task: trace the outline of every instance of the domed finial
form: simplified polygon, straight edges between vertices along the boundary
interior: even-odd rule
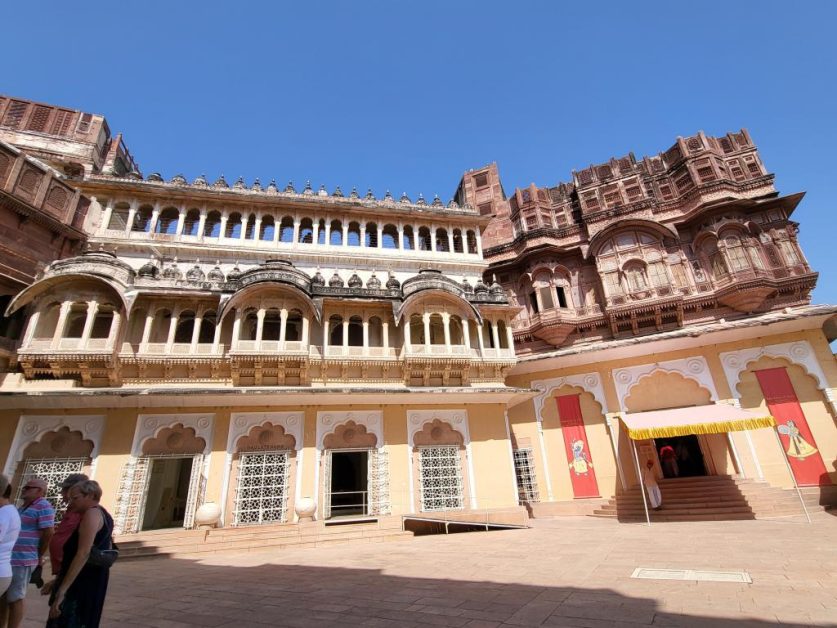
[[[328,194],[326,190],[324,185],[321,185],[318,191],[318,196],[328,196]]]
[[[353,187],[349,196],[350,199],[358,199],[359,197],[356,187]]]
[[[366,200],[375,200],[375,197],[373,193],[372,188],[368,188],[365,197]]]
[[[303,194],[313,194],[313,190],[311,186],[310,180],[307,180],[306,183],[305,187],[303,191]]]
[[[295,187],[294,186],[293,181],[289,181],[287,185],[284,190],[284,192],[289,193],[296,193]]]

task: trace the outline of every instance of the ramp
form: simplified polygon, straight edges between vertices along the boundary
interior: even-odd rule
[[[436,534],[445,534],[480,531],[520,529],[525,529],[530,526],[523,524],[485,520],[451,519],[426,516],[406,515],[402,517],[404,531],[411,532],[416,536]]]

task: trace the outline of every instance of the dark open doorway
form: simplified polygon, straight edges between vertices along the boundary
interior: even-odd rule
[[[665,478],[703,476],[707,475],[702,452],[696,434],[676,437],[655,439],[655,444]]]
[[[368,451],[334,451],[331,455],[331,517],[352,516],[364,516],[368,514]]]
[[[155,458],[151,460],[150,477],[146,499],[142,530],[146,530],[177,527],[182,527],[184,522],[193,462],[192,456],[182,458]]]

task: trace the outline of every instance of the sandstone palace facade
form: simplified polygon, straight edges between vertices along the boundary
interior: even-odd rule
[[[583,513],[634,519],[641,514],[640,486],[655,476],[670,498],[658,518],[687,516],[692,507],[676,507],[685,486],[712,502],[735,489],[742,500],[703,512],[706,517],[792,516],[800,510],[789,490],[797,482],[811,508],[829,504],[837,476],[837,370],[828,342],[837,335],[837,308],[809,304],[817,278],[800,249],[792,214],[804,195],[780,195],[747,132],[682,138],[658,156],[638,160],[631,155],[579,170],[569,183],[504,192],[496,165],[466,172],[451,202],[253,181],[142,175],[125,144],[101,116],[0,96],[0,285],[6,316],[0,329],[0,461],[15,480],[37,473],[54,483],[71,471],[85,470],[101,482],[121,534],[151,539],[155,530],[210,525],[222,529],[352,521],[395,530],[404,516],[520,524],[531,516]],[[779,430],[730,418],[735,410],[775,419]],[[684,407],[697,418],[673,428]],[[632,420],[663,422],[643,433]]]

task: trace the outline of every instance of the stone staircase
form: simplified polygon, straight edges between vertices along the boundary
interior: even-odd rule
[[[401,517],[384,517],[366,522],[350,522],[327,526],[320,522],[294,524],[264,525],[197,530],[172,529],[142,532],[137,534],[123,535],[115,538],[120,550],[120,560],[134,558],[161,556],[172,557],[198,557],[221,552],[243,552],[273,550],[277,551],[288,548],[307,548],[350,543],[368,543],[412,539],[413,534],[402,529]]]
[[[686,478],[666,479],[658,481],[662,496],[662,509],[650,512],[651,521],[705,521],[773,518],[804,515],[798,496],[794,490],[780,489],[762,481],[733,478],[729,476],[706,476]],[[621,521],[645,521],[645,514],[640,489],[635,487],[609,500],[607,504],[595,509],[592,514],[597,517],[615,518]],[[821,511],[824,507],[819,504],[819,490],[806,490],[803,494],[809,512]]]

